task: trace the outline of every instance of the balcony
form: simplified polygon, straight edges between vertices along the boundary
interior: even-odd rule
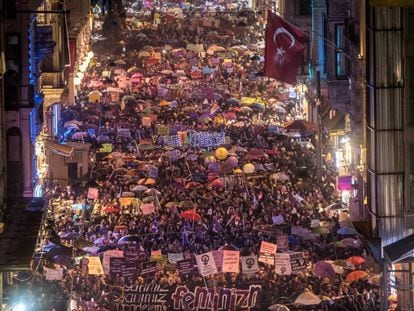
[[[347,80],[334,80],[328,81],[328,98],[330,107],[345,112],[347,111],[347,106],[349,106],[351,101],[349,85],[349,81]]]
[[[63,89],[64,87],[64,83],[63,72],[43,72],[41,75],[40,79],[40,83],[41,89]]]

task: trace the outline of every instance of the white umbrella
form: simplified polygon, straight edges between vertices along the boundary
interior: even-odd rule
[[[290,311],[290,310],[287,306],[279,304],[274,304],[276,305],[273,305],[269,307],[268,306],[268,310],[275,311]]]
[[[317,305],[321,303],[321,299],[313,293],[309,291],[305,291],[305,292],[299,295],[296,299],[294,303],[296,304],[305,305]]]

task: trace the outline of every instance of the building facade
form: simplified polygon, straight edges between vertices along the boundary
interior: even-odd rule
[[[413,252],[414,246],[414,190],[413,174],[414,168],[414,103],[413,99],[414,89],[414,1],[384,1],[372,0],[367,2],[367,42],[366,132],[368,161],[367,176],[369,196],[368,204],[373,217],[374,234],[380,239],[380,251],[383,262],[383,272],[385,279],[392,278],[390,283],[384,281],[384,311],[386,308],[386,295],[396,290],[401,310],[413,310],[414,306],[413,286],[414,264]]]

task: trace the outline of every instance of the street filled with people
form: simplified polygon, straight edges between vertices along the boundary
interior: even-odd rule
[[[380,299],[380,275],[375,264],[351,222],[348,210],[336,188],[338,173],[333,149],[325,132],[306,120],[305,102],[311,98],[299,88],[263,76],[265,12],[253,12],[240,4],[222,2],[201,4],[136,2],[131,1],[125,6],[96,6],[89,65],[80,77],[75,105],[63,107],[59,143],[77,142],[90,145],[90,166],[85,176],[67,182],[48,180],[46,194],[50,204],[49,219],[50,236],[44,247],[44,258],[37,266],[26,301],[31,303],[30,310],[371,310],[378,310]]]

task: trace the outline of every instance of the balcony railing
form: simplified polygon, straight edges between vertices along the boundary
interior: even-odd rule
[[[61,72],[43,72],[40,78],[40,84],[42,89],[44,89],[48,88],[53,89],[57,88],[60,89],[64,88],[64,82],[63,73]]]

